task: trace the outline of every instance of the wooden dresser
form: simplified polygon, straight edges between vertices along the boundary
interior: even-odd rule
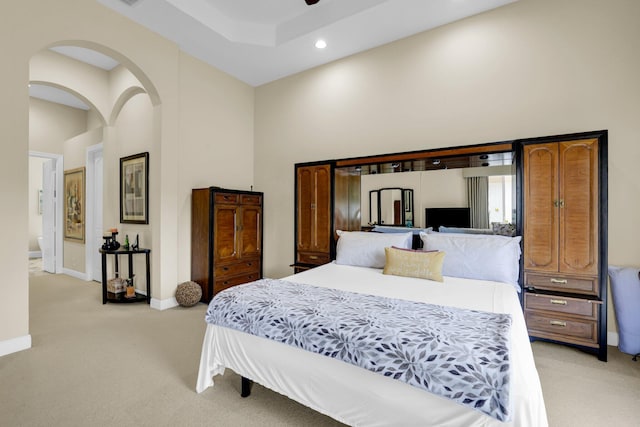
[[[606,133],[565,140],[537,141],[523,144],[522,158],[523,172],[523,237],[524,299],[524,307],[527,326],[531,337],[577,346],[595,353],[600,360],[606,361],[606,298],[607,294],[606,241]]]
[[[215,294],[229,287],[262,278],[262,226],[263,194],[259,192],[250,192],[212,187],[192,190],[191,253],[191,280],[199,283],[202,288],[202,302],[209,302]]]

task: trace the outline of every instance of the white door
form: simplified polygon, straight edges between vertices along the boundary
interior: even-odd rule
[[[101,255],[98,250],[104,242],[102,238],[103,234],[103,161],[102,150],[94,152],[93,157],[94,184],[92,189],[93,193],[93,239],[92,246],[95,250],[92,250],[92,277],[94,281],[101,281]]]
[[[43,181],[42,186],[43,190],[42,209],[42,233],[43,238],[42,245],[42,260],[43,270],[51,273],[55,273],[56,259],[55,249],[56,245],[55,234],[56,215],[55,202],[55,185],[56,181],[55,160],[48,160],[43,163]]]

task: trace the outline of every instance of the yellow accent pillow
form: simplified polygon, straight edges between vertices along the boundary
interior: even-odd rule
[[[440,251],[417,251],[392,247],[385,248],[386,261],[383,274],[421,278],[442,282],[443,281],[442,272],[442,267],[445,253]]]

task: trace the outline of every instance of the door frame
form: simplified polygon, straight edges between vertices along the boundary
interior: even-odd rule
[[[64,160],[64,155],[30,150],[29,149],[28,156],[54,160],[56,173],[55,192],[54,200],[56,201],[55,206],[55,239],[54,243],[55,273],[62,273],[63,269],[63,221],[63,203],[59,203],[59,196],[63,194],[63,182]]]
[[[94,165],[95,160],[99,155],[104,161],[103,150],[103,143],[99,143],[91,146],[86,149],[86,192],[85,241],[85,280],[89,281],[94,280],[101,280],[101,277],[93,277],[94,257],[96,249],[93,244],[99,236],[95,236],[95,209],[102,209],[103,205],[102,200],[95,200],[95,194],[93,190],[97,184],[103,185],[103,176],[97,176]]]

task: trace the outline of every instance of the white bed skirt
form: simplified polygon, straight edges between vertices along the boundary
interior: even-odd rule
[[[305,351],[294,347],[220,326],[208,325],[204,339],[196,389],[198,393],[213,385],[213,376],[222,374],[226,368],[346,424],[360,426],[520,426],[543,427],[548,425],[542,392],[524,322],[523,315],[513,288],[498,286],[481,290],[488,300],[481,304],[491,304],[498,312],[510,312],[513,318],[512,333],[511,375],[512,387],[510,397],[513,407],[513,419],[509,422],[503,423],[482,413],[420,389],[332,358]],[[317,281],[315,275],[295,276],[296,281],[314,282],[321,285],[324,280],[333,281],[332,274],[345,275],[342,268]],[[469,300],[478,299],[476,287],[469,290]],[[457,285],[449,283],[443,295],[449,294]],[[439,294],[443,292],[441,288],[435,292],[435,303],[441,303]],[[513,294],[503,301],[502,288]],[[424,287],[424,283],[408,278],[407,283],[413,281]]]

